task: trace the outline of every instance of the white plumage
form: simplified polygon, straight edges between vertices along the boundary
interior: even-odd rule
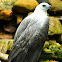
[[[41,53],[42,48],[47,37],[48,33],[49,21],[49,17],[47,15],[47,10],[52,7],[47,3],[42,3],[38,5],[32,14],[28,16],[24,19],[23,20],[20,24],[15,34],[14,41],[11,52],[9,57],[9,61],[12,62],[37,62]]]

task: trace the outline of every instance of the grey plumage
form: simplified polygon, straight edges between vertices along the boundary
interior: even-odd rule
[[[17,30],[14,38],[14,42],[12,48],[9,58],[9,62],[37,62],[41,53],[41,50],[47,37],[48,33],[49,22],[49,18],[46,14],[39,10],[38,11],[37,13],[37,7],[34,12],[35,13],[33,13],[25,18],[20,24]],[[48,3],[43,3],[46,4]]]

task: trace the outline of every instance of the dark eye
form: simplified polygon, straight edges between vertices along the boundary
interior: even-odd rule
[[[47,5],[42,5],[44,7]]]

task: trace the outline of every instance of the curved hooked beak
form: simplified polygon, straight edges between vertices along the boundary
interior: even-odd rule
[[[48,9],[51,9],[52,7],[53,6],[49,5]]]

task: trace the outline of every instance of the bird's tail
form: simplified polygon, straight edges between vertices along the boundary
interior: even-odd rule
[[[28,51],[24,50],[20,52],[14,57],[13,56],[12,52],[10,52],[9,58],[9,62],[23,62],[24,59]]]

